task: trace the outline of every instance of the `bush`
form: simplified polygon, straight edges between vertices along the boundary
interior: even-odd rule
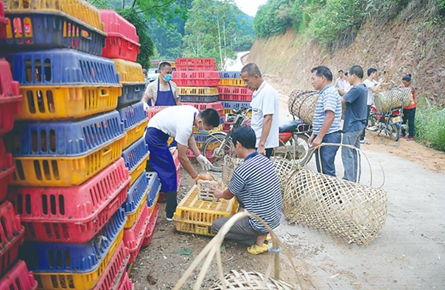
[[[439,108],[431,105],[427,99],[423,98],[418,103],[416,113],[415,124],[416,128],[415,135],[416,139],[422,142],[426,143],[431,147],[445,152],[445,108]]]

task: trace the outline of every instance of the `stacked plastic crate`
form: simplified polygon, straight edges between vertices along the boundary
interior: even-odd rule
[[[121,155],[125,139],[124,127],[116,107],[122,90],[114,62],[96,55],[101,55],[106,35],[103,30],[98,10],[83,0],[65,1],[5,1],[8,21],[6,38],[0,40],[0,48],[10,51],[28,51],[5,55],[11,65],[14,79],[20,82],[20,92],[24,96],[14,129],[5,139],[6,147],[13,153],[16,170],[13,183],[8,190],[8,200],[12,202],[16,211],[21,214],[26,241],[19,254],[34,272],[39,289],[123,289],[133,288],[124,270],[131,255],[123,243],[124,229],[127,218],[121,207],[125,202],[131,178]]]
[[[143,74],[141,65],[135,62],[139,51],[140,46],[135,26],[114,11],[110,10],[99,10],[107,35],[102,55],[114,61],[123,89],[122,97],[118,100],[118,109],[127,136],[122,155],[131,176],[130,188],[125,202],[123,206],[127,219],[123,238],[124,242],[130,253],[127,269],[129,273],[142,246],[147,246],[153,232],[159,210],[157,203],[160,187],[160,181],[155,172],[145,173],[145,167],[150,155],[143,136],[148,122],[148,117],[140,101],[144,92],[145,84],[145,78]]]
[[[220,80],[218,88],[219,94],[219,100],[221,101],[223,108],[224,122],[224,126],[223,131],[228,131],[232,122],[227,122],[227,114],[232,114],[232,109],[243,107],[250,108],[250,103],[252,99],[253,92],[245,87],[244,81],[241,77],[241,73],[232,71],[220,71]]]
[[[216,109],[221,116],[223,112],[223,108],[221,102],[218,101],[218,85],[220,81],[219,73],[216,70],[216,63],[214,58],[178,58],[176,61],[176,70],[173,74],[173,78],[178,87],[180,98],[184,105],[190,105],[195,107],[200,111],[210,108]],[[201,134],[195,128],[194,135],[198,148],[201,149],[208,136],[208,135]],[[188,153],[189,159],[194,157],[193,153],[189,148]],[[207,151],[207,158],[211,159],[212,151]],[[222,125],[221,128],[217,128],[216,130],[222,130]]]
[[[19,86],[18,82],[13,81],[10,68],[8,62],[4,59],[0,57],[0,218],[1,222],[0,227],[0,289],[20,289],[29,290],[37,288],[37,283],[34,279],[32,272],[29,272],[26,263],[18,259],[19,246],[24,242],[24,228],[21,224],[19,214],[17,216],[12,204],[6,200],[8,186],[12,181],[15,168],[11,154],[6,152],[2,136],[6,133],[13,129],[14,115],[20,111],[20,104],[22,97],[19,91]],[[7,20],[4,16],[3,2],[0,2],[0,38],[5,36],[5,31]]]

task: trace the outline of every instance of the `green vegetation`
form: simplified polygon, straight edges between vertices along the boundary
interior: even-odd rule
[[[268,0],[268,2],[260,7],[254,21],[254,28],[255,34],[259,37],[267,37],[284,33],[289,27],[293,27],[297,33],[306,35],[309,39],[313,39],[330,51],[334,51],[353,42],[357,33],[360,28],[367,20],[371,20],[375,24],[383,24],[396,17],[402,15],[417,14],[428,6],[428,14],[431,19],[438,19],[440,14],[445,15],[445,0],[427,0],[423,1],[419,0]]]
[[[422,98],[419,102],[417,106],[416,113],[415,126],[416,130],[415,134],[416,140],[427,143],[431,147],[445,152],[445,108],[439,109],[438,107],[432,106],[426,98]]]

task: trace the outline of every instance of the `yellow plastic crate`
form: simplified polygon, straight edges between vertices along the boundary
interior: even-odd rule
[[[231,108],[225,108],[224,110],[223,108],[222,115],[225,116],[227,114],[233,114],[233,112]],[[251,111],[247,113],[248,118],[249,117],[252,117],[252,113]]]
[[[118,99],[122,94],[122,86],[21,86],[20,91],[23,97],[22,100],[20,113],[14,117],[18,120],[60,120],[80,118],[113,110],[117,107]]]
[[[212,129],[213,130],[208,131],[207,135],[208,135],[214,132],[219,132],[223,130],[223,126],[221,123],[219,126]],[[193,134],[201,134],[196,127],[193,127]]]
[[[38,284],[38,289],[45,290],[63,290],[68,289],[85,290],[89,290],[93,289],[101,277],[114,254],[123,240],[124,230],[122,229],[109,251],[101,263],[95,271],[89,273],[83,274],[78,274],[72,273],[68,274],[64,273],[34,273],[34,277]]]
[[[10,0],[3,0],[6,12],[21,13],[37,12],[64,13],[85,23],[103,32],[104,30],[104,26],[101,20],[98,9],[86,1],[82,0]]]
[[[124,142],[124,150],[130,146],[132,144],[138,140],[143,137],[145,129],[148,123],[148,119],[146,119],[135,125],[126,130],[126,138]]]
[[[30,186],[49,186],[66,187],[78,185],[84,182],[115,161],[121,156],[122,152],[123,142],[125,135],[122,136],[106,144],[89,154],[78,157],[15,157],[14,160],[16,168],[14,175],[14,179],[13,183],[17,185]]]
[[[222,78],[221,80],[220,78],[219,86],[229,86],[240,87],[244,87],[245,85],[245,84],[243,79],[236,79],[232,78],[226,79]]]
[[[147,187],[147,189],[145,192],[141,202],[136,211],[132,214],[126,215],[127,216],[127,220],[125,225],[124,228],[127,229],[131,228],[137,220],[144,206],[148,206],[146,204],[147,196],[148,198],[149,187]]]
[[[221,145],[221,142],[211,142],[213,143],[209,143],[207,147],[208,150],[213,150],[217,148],[217,147]],[[196,142],[198,149],[200,149],[201,150],[204,144],[204,142]]]
[[[142,159],[141,161],[134,170],[130,172],[131,179],[130,184],[130,186],[134,183],[139,176],[144,172],[146,167],[146,163],[149,159],[149,153],[148,153],[146,158]]]
[[[219,95],[219,93],[218,88],[214,87],[178,87],[178,94],[181,95],[193,95],[208,96],[212,96]]]
[[[235,197],[230,200],[221,199],[220,201],[215,202],[199,200],[198,195],[198,189],[196,185],[194,185],[178,205],[173,219],[177,231],[195,234],[210,236],[214,235],[211,231],[212,224],[216,219],[232,216],[238,211],[238,203]]]
[[[133,62],[128,61],[120,59],[112,59],[114,62],[116,66],[116,70],[119,75],[120,81],[121,84],[132,83],[143,83],[145,82],[145,78],[142,71],[142,67],[139,63]]]

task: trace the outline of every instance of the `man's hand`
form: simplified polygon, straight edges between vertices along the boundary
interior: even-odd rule
[[[203,169],[204,170],[209,171],[212,166],[212,164],[207,158],[200,154],[196,158],[197,160],[201,165]]]
[[[215,197],[219,199],[222,198],[223,194],[224,191],[220,189],[216,188],[211,188],[211,192]]]
[[[312,145],[314,139],[314,135],[312,134],[308,140],[307,142],[309,146],[313,146]]]
[[[150,108],[151,107],[147,104],[149,103],[143,102],[143,107],[144,111],[148,111]]]
[[[311,146],[315,148],[319,146],[322,142],[322,138],[319,137],[319,134],[313,141]]]
[[[266,154],[265,145],[263,144],[259,144],[257,151],[258,153],[264,155]]]

